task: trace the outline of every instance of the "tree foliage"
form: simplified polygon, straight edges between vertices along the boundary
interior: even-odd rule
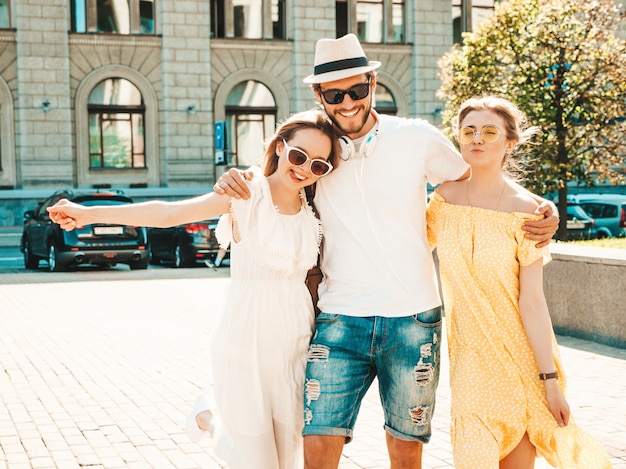
[[[581,185],[593,185],[600,181],[611,183],[623,182],[626,174],[626,67],[625,14],[613,0],[508,0],[497,5],[493,16],[481,23],[475,32],[464,35],[464,45],[455,47],[440,60],[440,76],[442,85],[438,93],[446,102],[443,118],[445,124],[450,124],[460,104],[469,97],[484,94],[494,94],[512,99],[527,115],[531,123],[542,127],[543,133],[528,150],[524,163],[528,170],[526,185],[535,192],[542,194],[558,191],[562,225],[558,238],[566,237],[565,212],[568,182],[575,181]]]

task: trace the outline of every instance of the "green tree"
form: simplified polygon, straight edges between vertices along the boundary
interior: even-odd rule
[[[626,127],[626,43],[625,13],[611,0],[509,0],[496,6],[493,17],[481,23],[475,32],[464,35],[464,45],[455,47],[439,61],[442,85],[437,95],[447,102],[443,114],[444,124],[450,124],[460,104],[469,97],[484,94],[494,94],[511,99],[527,114],[531,123],[542,127],[543,133],[528,150],[523,163],[528,170],[526,185],[532,191],[542,194],[558,191],[561,224],[557,237],[566,240],[566,217],[567,183],[571,181],[590,186],[598,182],[615,183],[625,181]]]

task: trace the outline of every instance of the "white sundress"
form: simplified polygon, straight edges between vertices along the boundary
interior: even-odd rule
[[[303,386],[308,347],[314,327],[314,313],[311,298],[305,283],[306,273],[316,263],[321,239],[321,226],[301,191],[302,208],[296,215],[281,215],[273,203],[267,178],[257,174],[249,184],[251,196],[248,200],[231,199],[231,214],[223,216],[218,226],[218,238],[222,245],[231,244],[231,284],[222,319],[214,335],[211,349],[216,415],[216,428],[213,436],[216,453],[233,469],[302,469]],[[241,241],[233,241],[233,221],[238,230]]]

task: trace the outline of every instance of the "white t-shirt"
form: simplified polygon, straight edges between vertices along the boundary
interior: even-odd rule
[[[468,166],[449,140],[436,128],[424,120],[377,115],[379,131],[375,144],[370,144],[366,156],[356,155],[346,161],[342,160],[330,174],[318,181],[315,200],[324,231],[322,265],[324,279],[319,288],[319,309],[324,312],[361,317],[371,316],[400,317],[412,315],[441,305],[433,260],[427,239],[426,228],[427,182],[435,185],[447,180],[456,180],[467,171]]]

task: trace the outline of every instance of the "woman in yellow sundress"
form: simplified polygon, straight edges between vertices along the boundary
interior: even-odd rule
[[[451,432],[455,469],[508,468],[533,468],[536,456],[542,456],[554,467],[590,469],[611,467],[604,448],[575,424],[564,396],[566,383],[543,290],[543,264],[550,259],[547,247],[539,249],[525,237],[521,227],[525,221],[535,218],[536,202],[507,175],[512,152],[540,129],[534,127],[526,128],[524,115],[510,101],[495,97],[471,98],[461,106],[458,116],[458,137],[463,157],[472,166],[472,177],[467,180],[443,183],[433,195],[427,212],[429,241],[437,248],[446,315],[450,362],[451,408]]]

